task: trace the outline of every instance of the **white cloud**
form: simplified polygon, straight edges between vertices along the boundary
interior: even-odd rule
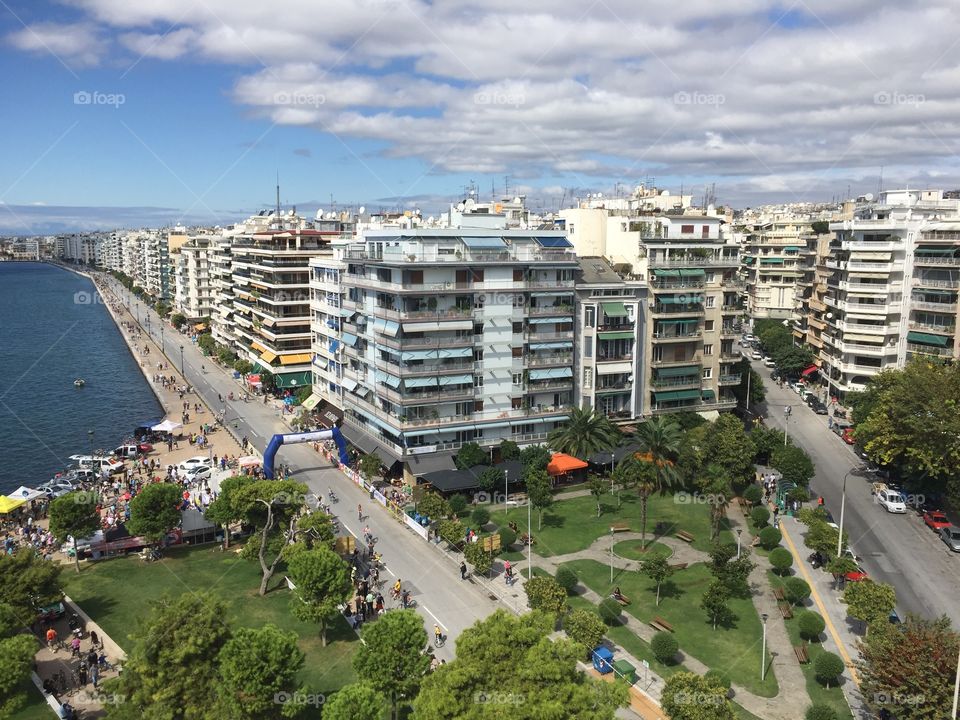
[[[47,23],[37,23],[25,27],[8,35],[7,39],[9,43],[18,49],[38,54],[49,54],[69,67],[83,67],[97,65],[105,51],[104,41],[93,24],[85,23],[69,24]]]

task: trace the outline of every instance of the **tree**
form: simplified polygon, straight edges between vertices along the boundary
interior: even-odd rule
[[[731,687],[731,681],[729,675],[722,671],[715,669],[711,669],[706,672],[703,677],[713,685],[726,691],[729,691]]]
[[[80,573],[79,554],[77,547],[78,539],[91,537],[102,526],[98,507],[100,500],[96,493],[80,491],[69,493],[53,500],[49,508],[49,530],[60,543],[64,543],[72,537],[76,572]]]
[[[835,710],[829,705],[821,703],[815,703],[808,708],[804,716],[804,720],[838,720],[838,716]]]
[[[362,478],[369,483],[376,477],[380,475],[382,463],[380,459],[377,455],[370,453],[365,453],[359,459],[357,465],[357,469]]]
[[[229,549],[230,531],[230,525],[240,521],[245,517],[246,506],[238,501],[238,490],[243,487],[256,481],[252,476],[234,476],[225,479],[221,482],[219,494],[215,500],[210,504],[205,513],[207,519],[223,527],[225,547]]]
[[[471,513],[471,521],[481,530],[490,520],[490,512],[486,507],[480,506],[475,507]]]
[[[164,538],[168,532],[179,524],[181,517],[180,507],[183,502],[179,486],[168,483],[151,483],[142,488],[138,494],[130,501],[130,518],[126,523],[126,528],[131,535],[144,537],[151,542],[158,542]]]
[[[706,678],[684,670],[667,677],[661,697],[661,707],[672,720],[735,720],[737,716],[727,696],[727,689],[718,686]]]
[[[715,631],[718,625],[730,622],[733,618],[733,614],[728,604],[730,593],[725,584],[720,579],[714,579],[705,591],[701,601],[700,608],[706,612],[709,621]]]
[[[765,506],[757,506],[752,509],[750,513],[751,520],[756,528],[764,528],[768,523],[770,516],[770,512]]]
[[[296,633],[283,631],[271,623],[259,628],[239,628],[224,645],[218,656],[219,676],[219,710],[232,718],[245,718],[249,719],[291,717],[302,709],[292,704],[277,703],[277,694],[295,693],[298,688],[297,675],[304,663],[304,654],[298,647]]]
[[[586,653],[590,653],[600,645],[606,631],[606,627],[603,621],[595,611],[580,608],[572,611],[563,618],[563,628],[570,639],[584,647]]]
[[[597,508],[597,517],[599,518],[602,512],[601,507],[601,500],[603,495],[609,491],[609,482],[599,477],[592,477],[587,485],[590,493],[595,499]]]
[[[384,695],[368,683],[361,682],[347,685],[342,687],[329,699],[323,704],[323,720],[381,720],[386,702]]]
[[[581,720],[613,720],[616,709],[629,701],[625,684],[598,682],[578,670],[578,663],[583,657],[583,645],[567,638],[549,639],[555,625],[550,617],[536,612],[517,617],[499,610],[462,633],[458,639],[456,658],[424,678],[421,690],[414,703],[413,717],[435,720],[485,720],[492,717],[545,718],[577,718]]]
[[[315,549],[297,553],[289,559],[289,575],[295,587],[291,604],[294,616],[303,621],[316,623],[319,627],[322,646],[326,647],[326,632],[329,626],[340,614],[338,607],[348,601],[353,591],[348,564],[330,548],[320,547]]]
[[[837,529],[827,524],[827,522],[820,520],[809,524],[805,540],[807,547],[820,553],[826,555],[835,555],[838,546],[839,532]]]
[[[9,718],[26,703],[27,695],[20,690],[25,681],[30,677],[37,648],[36,641],[33,636],[19,632],[25,624],[10,605],[0,603],[0,718]]]
[[[657,555],[641,561],[640,566],[640,572],[656,584],[656,606],[659,606],[661,584],[670,577],[674,571],[665,557]]]
[[[750,436],[754,444],[755,452],[754,461],[758,464],[769,464],[773,452],[784,446],[784,432],[775,428],[759,425],[755,425],[750,432]]]
[[[170,317],[171,323],[174,327],[179,330],[186,322],[186,318],[183,314],[179,313],[175,313]]]
[[[581,458],[587,458],[599,452],[615,448],[623,436],[606,415],[595,410],[574,407],[570,409],[567,421],[561,426],[552,431],[548,438],[548,444],[557,451]]]
[[[448,501],[450,512],[450,514],[458,515],[464,511],[468,503],[467,497],[460,493],[456,493],[450,497]],[[436,517],[443,517],[441,514]]]
[[[785,597],[792,605],[800,605],[811,595],[811,587],[803,580],[797,577],[790,577],[785,580],[784,585]]]
[[[545,469],[532,469],[525,473],[524,479],[527,491],[528,499],[531,504],[538,512],[538,531],[542,528],[543,511],[551,506],[553,502],[553,498],[549,476]],[[528,532],[532,532],[532,529],[528,528]]]
[[[464,550],[465,559],[474,566],[475,572],[481,575],[488,575],[492,566],[493,558],[493,554],[485,550],[480,542],[466,544]]]
[[[820,235],[829,233],[829,221],[815,221],[811,223],[812,231],[817,234]]]
[[[676,655],[679,650],[679,644],[674,635],[669,632],[659,632],[654,634],[650,642],[650,647],[655,659],[664,664],[674,664]]]
[[[734,365],[734,372],[740,375],[741,379],[740,383],[733,388],[733,393],[738,402],[747,408],[746,400],[748,388],[750,396],[750,406],[755,407],[765,401],[766,392],[762,377],[757,371],[753,370],[749,361],[745,359]]]
[[[766,527],[761,530],[758,535],[760,544],[765,550],[771,550],[780,545],[782,534],[778,529],[771,527]]]
[[[239,359],[234,362],[233,366],[234,370],[242,375],[246,375],[251,373],[253,369],[253,365],[250,361],[243,359]]]
[[[822,616],[815,612],[811,611],[804,611],[799,614],[797,622],[801,636],[809,640],[818,641],[825,628],[825,622]]]
[[[441,537],[451,545],[454,546],[463,541],[465,537],[465,527],[459,519],[453,519],[451,520],[442,520],[439,524],[438,530]]]
[[[427,516],[432,519],[437,520],[450,517],[453,513],[451,504],[438,493],[434,492],[426,492],[421,498],[417,504],[417,508],[420,513]]]
[[[758,506],[763,497],[763,492],[760,486],[756,484],[751,484],[744,489],[741,496],[753,506]]]
[[[777,351],[773,354],[773,359],[778,369],[783,373],[787,375],[798,375],[807,367],[813,363],[814,357],[811,348],[792,345],[789,347],[783,348]]]
[[[657,416],[639,425],[636,437],[641,450],[638,459],[647,461],[655,466],[657,473],[658,491],[675,486],[677,480],[676,469],[676,463],[679,455],[683,434],[677,422],[668,416]]]
[[[477,476],[477,481],[481,489],[488,493],[495,492],[500,488],[504,487],[505,481],[505,476],[502,469],[495,467],[485,467]]]
[[[532,445],[524,448],[520,453],[520,459],[523,469],[523,474],[526,479],[529,470],[540,470],[545,471],[552,457],[551,453],[547,447],[542,445]]]
[[[734,486],[739,487],[754,481],[755,472],[753,463],[755,452],[751,437],[745,430],[742,422],[734,414],[722,414],[717,420],[707,426],[705,453],[710,462],[722,468]]]
[[[849,616],[862,622],[866,627],[866,632],[869,633],[869,628],[876,623],[887,622],[891,612],[896,607],[896,594],[893,586],[866,579],[862,581],[848,584],[844,590],[843,597],[847,605],[847,611]]]
[[[427,636],[421,617],[411,610],[398,610],[385,614],[374,623],[365,624],[361,632],[362,642],[354,658],[353,664],[358,677],[376,690],[385,694],[391,702],[393,717],[396,718],[400,701],[411,701],[417,694],[423,677],[429,668],[431,658],[426,654]]]
[[[139,622],[133,634],[134,647],[123,666],[123,671],[118,680],[118,694],[125,696],[127,702],[107,705],[108,718],[141,718],[145,720],[206,720],[217,705],[222,680],[218,667],[218,656],[231,637],[231,631],[225,623],[226,606],[210,592],[187,592],[174,599],[166,596],[153,603],[147,617]]]
[[[8,606],[20,621],[20,625],[29,625],[35,616],[39,607],[45,607],[61,600],[63,596],[58,580],[63,566],[41,559],[31,547],[21,547],[12,554],[0,553],[0,605]]]
[[[524,589],[526,593],[529,607],[533,610],[541,610],[559,617],[564,613],[567,601],[567,592],[553,577],[536,576],[524,583]]]
[[[555,579],[559,585],[563,588],[568,595],[572,594],[578,583],[578,578],[576,572],[571,568],[565,565],[561,565],[557,570],[555,574]]]
[[[454,461],[457,468],[462,470],[469,469],[478,465],[486,465],[490,464],[490,459],[488,453],[481,448],[480,445],[474,442],[469,442],[463,444],[457,453],[454,457]]]
[[[805,451],[793,445],[787,445],[777,448],[771,455],[771,465],[781,473],[783,482],[791,482],[800,487],[807,487],[815,472],[814,464]]]
[[[625,476],[630,484],[636,487],[641,506],[641,548],[645,550],[647,545],[646,532],[649,515],[649,499],[654,493],[663,494],[672,484],[676,479],[676,475],[673,471],[667,472],[661,471],[660,467],[654,462],[639,459],[635,457],[628,457],[620,464]]]
[[[498,528],[498,533],[501,539],[501,548],[504,552],[508,550],[516,543],[517,538],[517,534],[513,529],[508,526],[503,526]]]
[[[711,540],[716,541],[719,536],[721,524],[733,493],[731,477],[726,468],[718,463],[712,462],[707,465],[701,477],[700,484],[700,490],[705,496],[710,509],[711,529]]]
[[[620,624],[620,620],[622,613],[622,606],[617,600],[611,597],[606,597],[598,605],[598,614],[606,625],[613,626]]]
[[[855,572],[858,568],[857,564],[852,558],[845,556],[832,558],[827,565],[827,571],[834,576],[835,583],[841,581],[848,573]]]
[[[885,708],[886,701],[906,700],[895,707],[896,716],[905,720],[937,720],[950,717],[958,652],[960,648],[960,635],[953,631],[948,617],[929,620],[909,614],[903,624],[896,626],[886,623],[878,623],[871,633],[858,643],[860,657],[857,666],[861,682],[861,693],[868,707],[876,713]]]
[[[500,459],[502,462],[519,459],[521,455],[519,445],[515,442],[508,439],[502,439],[498,447],[499,449]]]
[[[816,679],[827,687],[836,682],[844,670],[845,666],[842,659],[837,655],[833,653],[824,651],[817,655],[814,661],[814,672]]]
[[[768,559],[777,574],[782,576],[786,574],[793,565],[793,557],[788,549],[781,547],[777,547],[771,551]]]

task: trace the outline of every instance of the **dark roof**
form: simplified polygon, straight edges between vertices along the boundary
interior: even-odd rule
[[[451,492],[479,488],[478,476],[489,466],[479,465],[467,470],[442,470],[424,474],[422,479],[441,492]],[[512,485],[522,481],[522,464],[518,461],[509,461],[493,466],[507,473],[507,482]]]
[[[414,475],[421,476],[431,473],[443,471],[450,471],[456,469],[452,454],[448,453],[429,453],[421,455],[412,455],[407,460],[410,470]]]
[[[613,461],[617,463],[630,454],[640,451],[640,444],[633,442],[626,443],[614,449],[612,452],[606,451],[599,452],[589,457],[588,462],[595,465],[609,465],[612,454]]]

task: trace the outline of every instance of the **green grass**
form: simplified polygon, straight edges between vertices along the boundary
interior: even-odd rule
[[[267,623],[296,632],[306,657],[300,679],[309,693],[328,693],[355,680],[351,660],[358,645],[358,638],[342,618],[328,633],[328,646],[323,648],[315,626],[293,619],[289,609],[290,592],[284,586],[282,573],[274,578],[271,587],[281,586],[261,598],[258,594],[260,573],[257,562],[239,559],[234,553],[222,553],[208,547],[168,550],[162,562],[145,564],[135,557],[115,559],[88,566],[78,575],[72,572],[62,573],[66,591],[128,654],[134,646],[129,635],[149,613],[149,601],[160,598],[166,592],[174,596],[189,592],[211,591],[227,604],[227,620],[234,626],[259,627]]]
[[[532,519],[533,533],[535,539],[534,552],[544,556],[568,554],[587,548],[600,537],[609,535],[612,523],[626,523],[635,531],[640,531],[640,502],[635,493],[621,493],[622,505],[618,510],[615,496],[605,495],[601,501],[602,515],[597,518],[596,503],[592,496],[579,497],[557,501],[543,513],[542,528],[538,529],[538,512],[534,511]],[[656,524],[662,522],[667,524],[667,535],[684,529],[695,537],[692,547],[707,552],[711,547],[709,507],[704,504],[677,503],[672,496],[653,496],[648,503],[647,533],[653,540]],[[515,522],[522,533],[527,529],[527,508],[512,508],[506,518]],[[736,541],[724,520],[720,538],[725,542]]]
[[[637,573],[618,572],[613,581],[632,602],[624,609],[644,624],[656,616],[662,617],[672,625],[682,651],[696,658],[709,667],[725,671],[733,681],[757,695],[772,697],[778,693],[777,681],[772,671],[761,684],[757,673],[760,663],[762,625],[750,598],[732,598],[729,604],[737,619],[731,627],[712,628],[699,606],[703,592],[712,579],[706,565],[698,563],[674,574],[661,588],[661,606],[655,607],[655,584]],[[611,590],[608,566],[590,560],[578,560],[568,564],[576,571],[581,582],[602,596],[607,596]]]
[[[642,549],[642,543],[638,540],[632,540],[622,541],[615,544],[614,549],[615,555],[628,559],[637,560],[645,560],[657,556],[668,558],[672,555],[673,551],[670,547],[662,543],[652,542],[648,538],[648,543],[644,552]]]
[[[812,703],[821,703],[831,706],[837,713],[839,720],[852,720],[852,713],[842,691],[839,687],[826,688],[815,679],[814,672],[814,662],[816,657],[825,651],[820,642],[809,642],[807,646],[810,662],[800,666],[805,676],[808,695]],[[798,616],[796,613],[792,619],[782,620],[785,624],[792,645],[797,646],[804,642],[800,635],[798,623]],[[772,588],[783,587],[785,578],[781,578],[769,570],[767,576]]]
[[[27,703],[21,709],[10,716],[9,720],[51,720],[57,716],[47,703],[43,696],[30,679],[28,679],[22,685],[19,691],[27,693]]]

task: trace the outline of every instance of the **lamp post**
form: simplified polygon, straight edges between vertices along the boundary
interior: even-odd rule
[[[736,532],[737,534],[737,558],[740,559],[741,555],[741,540],[742,528],[737,528]]]
[[[531,512],[531,501],[528,493],[528,501],[527,505],[528,509],[528,532],[527,553],[528,575],[528,580],[532,579],[532,535]]]
[[[90,456],[93,457],[94,453],[93,446],[93,439],[95,433],[93,429],[88,429],[88,440],[90,452]]]
[[[164,337],[164,326],[162,321],[160,327],[161,350],[161,354],[165,354]]]
[[[611,539],[610,552],[610,581],[612,585],[614,578],[614,532],[614,528],[611,527],[610,530]]]
[[[508,513],[508,475],[509,471],[505,469],[504,472],[505,483],[504,488],[504,508],[505,514]]]
[[[761,661],[761,682],[763,682],[765,678],[766,654],[765,650],[766,640],[766,622],[769,616],[765,613],[761,615],[763,623],[762,648]]]
[[[784,446],[787,447],[788,433],[787,429],[788,427],[788,422],[792,412],[792,406],[787,405],[784,410]]]
[[[844,475],[842,489],[841,507],[838,536],[837,557],[841,557],[843,538],[844,510],[845,510],[845,490],[848,476],[860,468],[856,467],[851,469]]]
[[[960,654],[958,654],[958,660],[954,691],[954,697],[951,718],[956,718],[958,709],[958,699],[960,699]]]
[[[180,362],[181,374],[182,377],[185,381],[184,362],[184,354],[183,356],[184,349],[184,345],[180,344],[180,356],[181,364]]]

